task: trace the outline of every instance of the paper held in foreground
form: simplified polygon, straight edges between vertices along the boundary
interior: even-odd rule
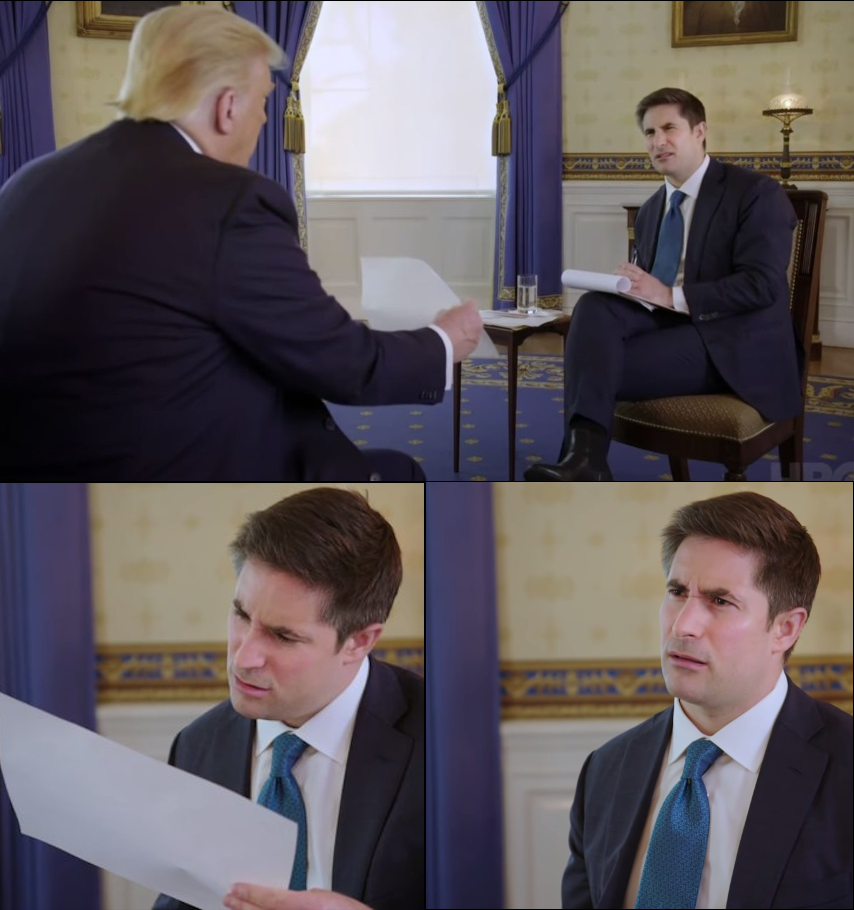
[[[637,302],[649,310],[653,310],[654,306],[642,298],[629,294],[628,290],[631,286],[631,280],[624,276],[570,269],[566,269],[561,275],[562,284],[566,287],[591,291],[601,291],[615,294]]]
[[[22,832],[135,882],[178,899],[201,910],[223,910],[223,897],[234,882],[243,881],[281,888],[288,887],[298,827],[289,820],[226,789],[134,751],[0,693],[0,763],[5,783]]]
[[[362,271],[362,308],[371,328],[387,331],[423,328],[433,322],[438,312],[455,306],[461,302],[456,294],[430,266],[422,260],[404,257],[363,257],[361,261]],[[498,353],[485,331],[482,331],[478,345],[470,358],[498,357]]]

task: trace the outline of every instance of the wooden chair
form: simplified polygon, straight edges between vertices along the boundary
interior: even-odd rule
[[[726,467],[725,481],[744,481],[746,467],[773,449],[778,447],[783,478],[802,481],[804,412],[785,421],[769,422],[735,395],[713,395],[685,396],[634,402],[618,402],[615,411],[613,438],[621,443],[668,455],[673,481],[689,481],[688,459],[720,463]],[[828,195],[823,192],[807,190],[793,190],[787,192],[798,218],[790,264],[790,308],[796,331],[805,351],[809,353],[819,293],[819,274]],[[810,356],[806,353],[801,378],[802,396],[806,387]]]

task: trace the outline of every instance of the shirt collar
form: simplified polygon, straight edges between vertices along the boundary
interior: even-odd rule
[[[669,764],[679,759],[693,740],[701,738],[708,738],[722,749],[724,753],[753,773],[758,772],[774,724],[785,699],[788,689],[786,673],[782,671],[771,692],[751,708],[732,721],[716,733],[708,737],[698,730],[682,709],[679,699],[675,699],[670,751],[667,762]]]
[[[706,154],[702,163],[688,179],[679,188],[686,196],[696,198],[699,192],[701,183],[710,163],[710,156]],[[673,186],[665,179],[666,198],[666,202],[669,206],[670,197],[677,188]]]
[[[173,122],[169,124],[179,133],[195,152],[203,155],[202,149],[191,136]]]
[[[357,710],[365,688],[369,673],[369,659],[365,658],[352,681],[337,697],[297,729],[279,721],[260,719],[256,723],[255,756],[260,756],[272,743],[275,738],[284,732],[293,731],[312,748],[340,764],[345,764]]]

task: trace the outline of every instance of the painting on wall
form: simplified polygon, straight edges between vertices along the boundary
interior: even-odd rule
[[[163,7],[177,5],[204,5],[204,1],[191,3],[167,2],[111,2],[105,0],[101,2],[77,2],[77,36],[129,39],[136,21],[145,15]]]
[[[797,40],[797,3],[792,0],[747,0],[743,2],[706,2],[702,0],[686,0],[673,3],[672,24],[672,47],[763,43]]]

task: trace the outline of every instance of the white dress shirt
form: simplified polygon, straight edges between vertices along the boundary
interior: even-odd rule
[[[679,188],[686,196],[680,205],[684,226],[682,251],[675,285],[672,290],[674,309],[678,312],[689,314],[689,310],[682,285],[684,276],[685,258],[687,244],[694,207],[701,183],[710,163],[710,157],[706,155],[702,163],[692,175]],[[665,180],[666,197],[665,212],[669,206],[672,193],[677,189]]]
[[[710,767],[703,777],[709,799],[710,819],[708,842],[696,907],[710,910],[725,909],[737,851],[758,775],[773,726],[787,694],[787,678],[782,670],[776,685],[766,697],[712,736],[706,736],[697,729],[684,712],[678,699],[675,700],[670,748],[666,751],[629,881],[623,906],[630,909],[635,906],[644,863],[654,825],[664,800],[682,776],[687,748],[695,739],[708,738],[724,752]]]
[[[430,325],[429,328],[433,329],[439,336],[442,340],[445,350],[446,357],[445,372],[445,384],[444,388],[446,391],[451,389],[453,384],[453,349],[451,341],[448,335],[443,329],[436,325]],[[202,153],[202,150],[192,137],[174,123],[170,123],[173,127],[197,153]]]
[[[357,711],[369,675],[369,662],[366,657],[349,686],[324,708],[296,730],[279,721],[259,720],[256,725],[251,796],[256,801],[270,773],[273,741],[281,733],[293,730],[308,746],[293,768],[293,775],[301,790],[306,811],[307,837],[307,889],[316,888],[331,889],[333,857],[345,771]]]

